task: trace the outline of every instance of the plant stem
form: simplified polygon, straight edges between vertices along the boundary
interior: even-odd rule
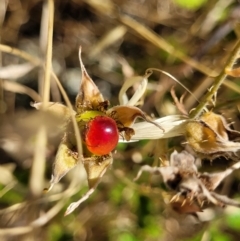
[[[47,136],[46,123],[41,123],[38,130],[36,137],[36,142],[31,172],[29,183],[30,191],[33,197],[37,198],[42,195],[44,186],[44,174],[45,170],[46,158]],[[50,89],[51,74],[52,68],[52,42],[53,34],[54,12],[54,0],[49,0],[46,2],[48,10],[48,20],[47,37],[48,35],[47,41],[45,61],[44,83],[43,88],[43,103],[42,101],[43,107],[43,111],[47,110],[47,105],[49,101]]]
[[[203,99],[200,103],[189,115],[190,118],[195,118],[199,116],[208,103],[212,101],[212,99],[217,92],[219,88],[226,78],[227,76],[225,69],[232,69],[236,60],[236,59],[240,57],[240,39],[239,39],[236,44],[232,52],[227,61],[225,66],[219,75],[220,76],[217,76],[212,87],[206,94],[203,98]]]
[[[48,5],[47,3],[48,11],[48,17],[47,42],[46,50],[45,63],[44,81],[43,94],[43,109],[45,110],[47,107],[47,103],[49,102],[50,86],[51,77],[52,63],[52,50],[53,42],[52,44],[53,33],[54,13],[54,0],[48,0]]]

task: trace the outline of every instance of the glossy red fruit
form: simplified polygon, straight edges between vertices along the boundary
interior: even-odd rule
[[[85,134],[85,142],[87,147],[89,151],[96,155],[105,155],[110,153],[116,146],[118,142],[119,136],[118,129],[115,121],[109,117],[105,116],[97,116],[88,122]]]

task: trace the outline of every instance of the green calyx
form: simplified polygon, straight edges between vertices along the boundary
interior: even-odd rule
[[[91,119],[92,119],[97,116],[105,116],[105,114],[103,112],[99,111],[89,110],[91,111],[86,111],[80,114],[76,115],[76,121],[79,122],[83,121],[86,122],[90,120]]]

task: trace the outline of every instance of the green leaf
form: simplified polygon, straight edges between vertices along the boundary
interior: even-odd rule
[[[136,239],[131,233],[125,232],[123,233],[121,233],[117,239],[117,241],[136,241]]]
[[[203,6],[207,1],[205,0],[174,0],[175,3],[181,7],[189,10],[196,10]]]
[[[240,226],[240,212],[237,212],[231,215],[227,216],[226,221],[227,225],[231,228],[238,231]]]

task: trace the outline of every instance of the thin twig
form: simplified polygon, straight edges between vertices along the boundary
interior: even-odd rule
[[[9,53],[22,58],[29,62],[30,62],[35,65],[37,66],[41,64],[41,62],[39,58],[31,55],[26,52],[22,50],[20,50],[16,48],[11,47],[6,45],[0,44],[0,51],[4,52]]]
[[[41,101],[41,98],[37,92],[30,88],[19,83],[11,81],[5,80],[3,80],[2,85],[3,85],[3,89],[9,91],[16,93],[18,93],[25,94],[29,96],[35,101]]]

